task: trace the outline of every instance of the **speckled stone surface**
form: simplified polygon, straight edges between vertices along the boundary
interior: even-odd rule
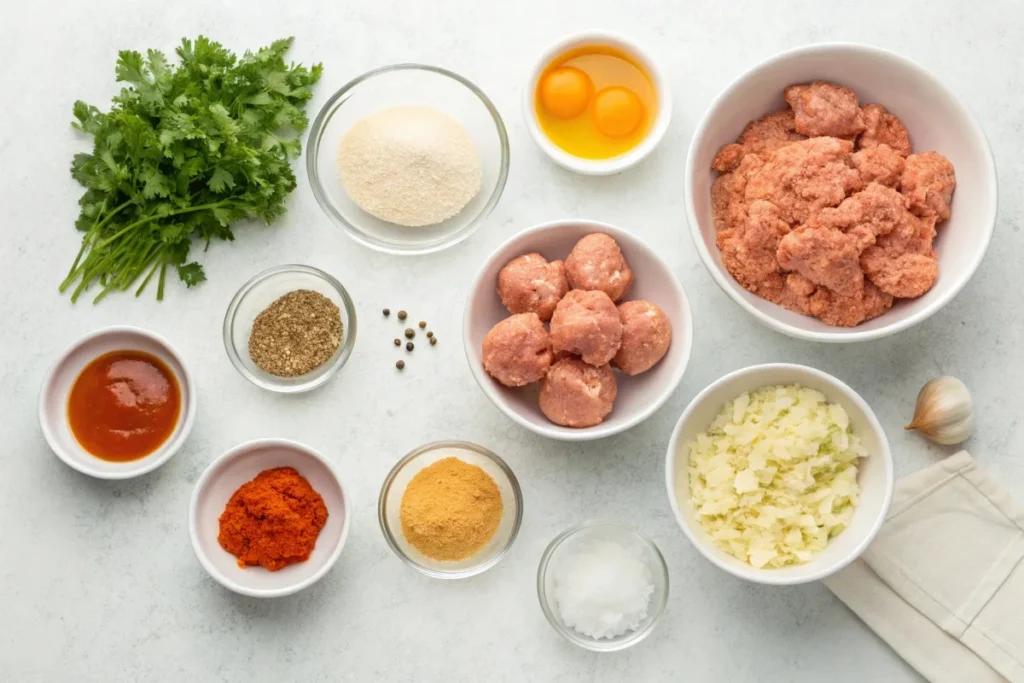
[[[1024,74],[1013,61],[1024,38],[1024,7],[1013,1],[974,3],[934,0],[827,3],[810,0],[691,3],[651,0],[632,8],[615,0],[498,3],[471,1],[359,0],[332,3],[193,0],[146,4],[117,0],[82,3],[37,0],[5,4],[0,30],[4,101],[0,109],[0,271],[2,275],[0,509],[0,679],[8,681],[676,681],[843,682],[920,680],[913,671],[820,584],[788,589],[748,585],[713,568],[686,542],[671,515],[664,491],[663,458],[671,427],[694,393],[727,371],[758,362],[797,360],[849,381],[873,406],[892,440],[898,474],[913,472],[950,452],[902,432],[920,384],[939,373],[959,374],[976,393],[978,433],[967,445],[981,465],[1024,501],[1022,238],[1024,167]],[[123,295],[73,306],[55,290],[80,244],[72,226],[80,190],[67,174],[70,158],[87,144],[69,125],[75,98],[101,105],[113,94],[116,49],[173,48],[180,38],[203,32],[238,50],[295,34],[292,59],[326,66],[314,109],[337,87],[367,69],[398,61],[422,61],[452,68],[478,83],[493,99],[509,126],[513,163],[504,197],[482,230],[456,249],[418,259],[382,256],[355,245],[321,215],[300,169],[300,185],[279,225],[238,228],[234,245],[214,244],[203,257],[210,280],[191,292],[172,282],[163,303]],[[763,329],[718,290],[700,263],[686,231],[681,184],[690,134],[712,97],[743,70],[787,47],[833,40],[867,41],[917,59],[971,104],[993,142],[1002,189],[996,237],[980,271],[955,302],[926,323],[891,339],[844,347],[797,342]],[[542,440],[517,427],[490,405],[469,374],[459,339],[462,303],[475,267],[506,237],[537,222],[572,215],[607,220],[636,231],[669,260],[688,290],[696,324],[694,354],[682,385],[665,407],[639,428],[599,443],[577,446]],[[185,524],[192,485],[211,459],[242,440],[271,436],[298,439],[330,454],[356,499],[350,541],[335,569],[315,587],[290,598],[262,602],[233,595],[209,579],[192,554]],[[77,474],[51,454],[37,425],[37,393],[43,374],[61,349],[90,330],[116,323],[140,325],[167,336],[183,351],[198,381],[200,408],[192,438],[167,466],[138,480],[111,484]],[[524,131],[518,91],[537,52],[565,33],[589,27],[612,27],[648,45],[661,59],[674,91],[675,117],[664,143],[642,166],[615,178],[583,178],[561,171],[541,157]],[[518,543],[501,565],[474,580],[447,583],[416,575],[390,553],[376,524],[375,503],[381,481],[397,457],[423,442],[445,438],[475,440],[507,458],[524,487],[525,515]],[[535,599],[535,570],[545,544],[563,528],[593,516],[636,523],[658,542],[670,567],[672,588],[664,621],[650,639],[630,652],[604,656],[576,650],[548,627]],[[320,391],[296,397],[273,396],[249,384],[230,366],[221,343],[221,321],[228,301],[242,282],[262,269],[288,261],[324,267],[345,283],[357,301],[360,327],[355,353],[342,373]],[[428,321],[440,340],[436,348],[419,345],[411,359],[391,345],[400,324],[379,316],[384,305]],[[393,368],[398,356],[410,361],[403,374]]]

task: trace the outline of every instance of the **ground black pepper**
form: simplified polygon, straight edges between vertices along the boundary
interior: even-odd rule
[[[276,300],[255,317],[248,344],[250,357],[257,366],[268,373],[280,377],[294,377],[306,374],[327,362],[341,345],[343,326],[339,308],[333,301],[316,291],[300,289],[287,293]]]

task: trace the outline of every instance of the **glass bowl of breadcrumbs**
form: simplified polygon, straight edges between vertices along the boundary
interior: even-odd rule
[[[280,393],[296,393],[308,391],[323,385],[345,365],[354,348],[357,326],[355,305],[344,286],[328,273],[307,265],[280,265],[259,273],[241,287],[228,306],[223,325],[224,343],[229,359],[242,376],[263,389]]]

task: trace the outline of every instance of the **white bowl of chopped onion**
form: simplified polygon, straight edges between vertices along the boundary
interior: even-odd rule
[[[734,371],[711,384],[691,401],[673,431],[666,458],[666,484],[674,515],[690,541],[712,563],[739,578],[762,584],[794,585],[823,579],[854,561],[872,542],[885,520],[891,502],[894,479],[892,457],[886,435],[869,405],[849,386],[827,373],[802,365],[765,364]]]

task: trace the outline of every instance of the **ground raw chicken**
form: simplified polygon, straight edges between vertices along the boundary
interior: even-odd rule
[[[487,373],[503,385],[510,387],[520,387],[539,380],[545,375],[553,360],[550,336],[536,313],[524,313],[514,315],[496,324],[484,338],[482,346],[483,364]]]
[[[776,301],[783,287],[783,272],[776,258],[776,252],[781,241],[790,231],[789,224],[779,218],[779,210],[774,204],[764,201],[755,201],[747,208],[745,221],[734,229],[718,231],[717,240],[725,267],[741,285],[750,291],[770,301]]]
[[[938,260],[932,245],[937,225],[948,219],[956,179],[952,164],[938,152],[911,154],[910,137],[901,121],[877,103],[860,107],[855,92],[842,86],[819,81],[787,87],[784,97],[791,107],[749,123],[735,142],[722,147],[711,166],[720,173],[711,186],[711,202],[717,242],[725,268],[744,288],[776,304],[834,326],[854,326],[888,312],[896,298],[916,298],[930,290],[938,276]]]
[[[851,158],[852,165],[859,173],[862,187],[874,182],[890,187],[897,187],[900,183],[906,165],[904,157],[886,144],[880,144],[874,147],[864,148],[854,153]]]
[[[558,425],[576,428],[592,427],[600,424],[611,411],[617,392],[615,375],[607,365],[594,366],[575,358],[566,358],[555,363],[541,381],[538,398],[540,409],[547,418]]]
[[[499,297],[510,313],[517,314],[531,312],[536,313],[542,321],[549,321],[557,304],[568,291],[569,287],[563,262],[559,260],[549,262],[541,255],[536,252],[515,258],[503,267],[499,273],[497,286]]]
[[[883,144],[889,147],[904,157],[908,156],[911,152],[911,145],[909,135],[907,130],[901,121],[878,104],[871,104],[863,106],[862,111],[864,116],[865,130],[857,139],[857,149],[867,149],[876,147]]]
[[[770,201],[779,208],[783,220],[793,225],[804,222],[814,213],[826,207],[837,206],[850,193],[862,185],[859,171],[852,164],[853,142],[831,137],[818,137],[792,143],[775,151],[761,167],[750,174],[744,190],[746,203],[758,200]]]
[[[906,196],[909,210],[920,217],[936,217],[939,222],[947,220],[950,215],[950,204],[955,186],[955,174],[953,165],[942,155],[936,152],[908,155],[900,183],[900,191]]]
[[[565,261],[565,269],[571,289],[604,291],[614,302],[620,300],[628,291],[633,281],[633,273],[614,239],[604,233],[594,233],[584,237],[578,241]]]
[[[628,375],[637,375],[650,369],[664,357],[671,343],[672,335],[671,324],[661,309],[653,303],[643,300],[633,300],[619,305],[618,310],[623,325],[621,346],[610,364]]]
[[[566,352],[580,356],[584,362],[598,367],[611,361],[620,348],[623,326],[617,309],[610,297],[602,291],[571,290],[557,305],[550,324],[552,349],[555,353]]]
[[[823,81],[816,81],[809,84],[790,85],[784,92],[785,99],[795,113],[795,131],[809,137],[829,136],[834,137],[853,136],[865,131],[866,125],[856,94],[848,88]]]
[[[769,114],[759,120],[748,123],[739,137],[737,142],[723,147],[716,156],[712,164],[713,169],[724,173],[734,170],[748,153],[765,159],[782,146],[807,138],[795,131],[795,117],[791,108]]]

